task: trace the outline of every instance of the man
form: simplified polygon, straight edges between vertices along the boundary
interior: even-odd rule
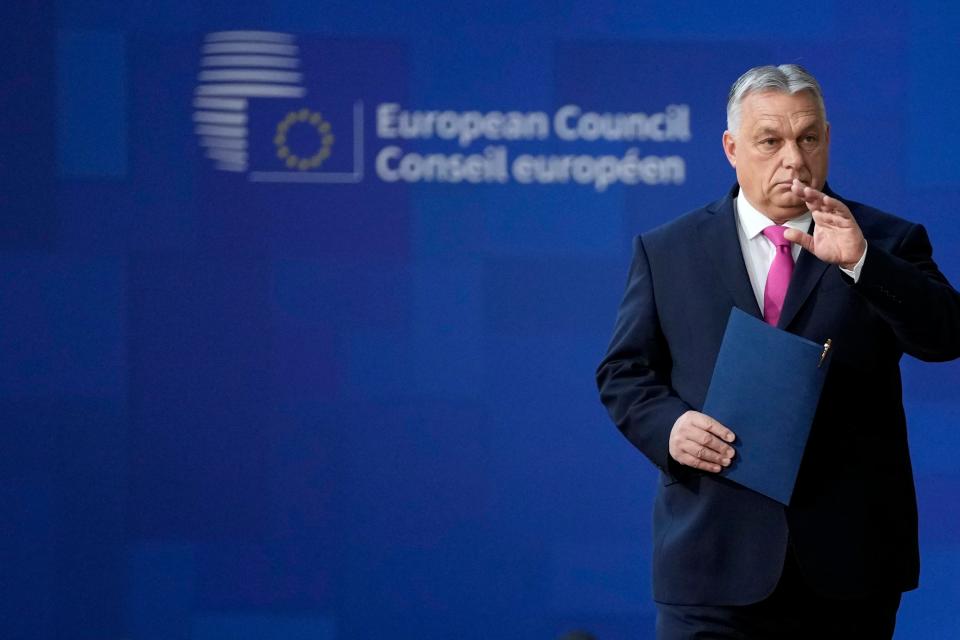
[[[794,637],[891,638],[901,592],[916,588],[919,572],[916,505],[901,395],[899,361],[903,352],[931,362],[960,356],[960,297],[937,268],[924,227],[835,195],[826,184],[830,134],[819,83],[797,64],[752,68],[733,84],[727,106],[728,126],[722,145],[738,181],[726,197],[635,238],[633,263],[610,347],[596,374],[601,397],[620,431],[661,470],[654,511],[653,576],[658,638],[787,638]],[[832,359],[790,504],[786,507],[722,477],[736,453],[735,425],[723,425],[701,412],[728,316],[733,305],[782,329],[820,343],[832,338]]]

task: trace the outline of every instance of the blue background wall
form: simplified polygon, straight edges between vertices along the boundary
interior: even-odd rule
[[[63,0],[9,3],[0,10],[4,62],[0,68],[0,412],[3,437],[0,446],[0,635],[8,639],[139,639],[554,638],[578,627],[605,639],[652,637],[649,541],[653,471],[607,420],[594,391],[592,372],[604,350],[628,266],[630,237],[720,195],[734,179],[720,148],[727,86],[753,64],[800,62],[820,77],[833,129],[831,185],[844,194],[926,224],[945,274],[959,282],[960,106],[960,7],[943,1],[879,8],[870,3],[816,2],[774,10],[769,2],[495,2],[487,4],[271,1],[257,3]],[[671,103],[690,105],[692,138],[684,143],[633,143],[644,154],[682,155],[687,172],[682,185],[564,185],[387,183],[375,175],[375,154],[389,142],[409,151],[461,152],[455,141],[383,141],[376,137],[374,107],[384,101],[415,109],[554,111],[565,103],[599,111],[659,111]],[[218,171],[197,142],[193,106],[205,34],[226,29],[262,29],[292,34],[300,52],[306,96],[291,102],[250,99],[250,165],[277,169],[270,127],[298,104],[325,111],[338,136],[328,167],[350,170],[351,106],[362,99],[366,146],[361,183],[261,183],[245,172]],[[960,637],[960,507],[958,365],[903,364],[921,516],[923,585],[904,599],[897,638]],[[622,155],[632,144],[550,140],[509,143],[508,153]]]

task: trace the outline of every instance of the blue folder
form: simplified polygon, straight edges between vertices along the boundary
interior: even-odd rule
[[[831,358],[824,342],[820,344],[776,328],[734,306],[730,315],[702,412],[721,422],[736,434],[734,459],[731,466],[721,472],[722,476],[784,504],[789,504]]]

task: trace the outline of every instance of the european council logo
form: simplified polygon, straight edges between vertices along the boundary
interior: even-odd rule
[[[293,34],[265,31],[222,31],[207,34],[204,39],[197,86],[195,90],[193,120],[199,144],[215,170],[245,174],[251,182],[275,182],[357,183],[363,179],[363,104],[359,100],[351,104],[317,104],[307,101],[308,94],[323,93],[309,90],[299,46]]]

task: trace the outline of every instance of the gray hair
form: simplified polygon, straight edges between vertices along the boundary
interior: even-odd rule
[[[825,107],[820,86],[816,79],[802,66],[794,64],[785,64],[777,66],[770,65],[755,67],[744,73],[732,86],[728,97],[727,110],[727,127],[730,132],[735,134],[739,127],[742,101],[750,93],[769,91],[776,91],[792,95],[802,91],[810,91],[818,104],[822,117],[826,118]]]

